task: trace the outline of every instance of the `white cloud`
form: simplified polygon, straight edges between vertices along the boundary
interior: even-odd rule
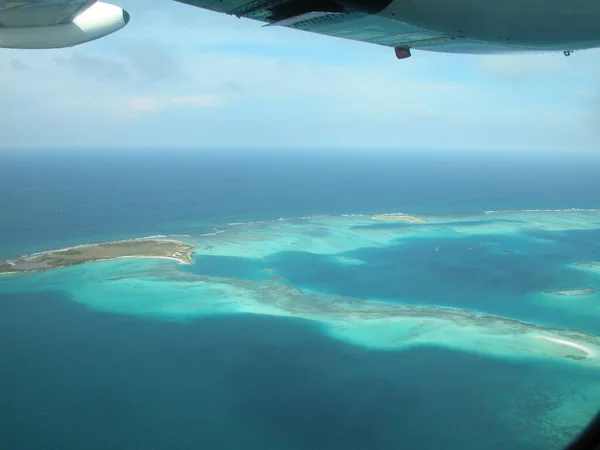
[[[126,100],[124,106],[134,113],[155,113],[159,112],[161,108],[159,99],[154,97],[139,97]]]
[[[225,97],[212,94],[206,94],[204,95],[193,95],[165,97],[136,97],[125,99],[122,103],[116,105],[120,110],[122,107],[124,113],[133,113],[134,115],[143,114],[156,114],[166,108],[198,108],[217,107],[225,104]]]
[[[390,49],[278,28],[261,29],[259,22],[241,20],[162,0],[128,4],[123,2],[134,17],[127,27],[114,35],[76,48],[45,52],[14,52],[0,61],[0,95],[4,102],[0,117],[3,145],[35,146],[80,145],[111,146],[179,144],[274,146],[374,146],[556,148],[567,145],[589,148],[600,146],[593,116],[598,109],[596,100],[599,51],[581,52],[567,58],[561,55],[521,56],[465,56],[416,52],[410,60],[397,61]]]
[[[180,96],[172,97],[167,100],[167,103],[172,105],[186,107],[211,107],[222,106],[225,102],[224,97],[212,94],[210,95],[184,96]]]

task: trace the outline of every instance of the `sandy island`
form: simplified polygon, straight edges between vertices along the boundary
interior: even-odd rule
[[[596,261],[589,261],[587,262],[581,262],[575,263],[575,266],[582,268],[589,269],[600,269],[600,262]]]
[[[167,239],[141,238],[95,244],[89,244],[38,253],[20,258],[16,260],[11,260],[0,263],[0,274],[35,272],[91,262],[124,258],[166,258],[176,260],[185,264],[191,264],[194,246],[177,240]]]
[[[587,287],[585,288],[579,288],[564,290],[558,290],[560,289],[553,290],[549,290],[543,291],[547,294],[562,296],[580,296],[594,294],[596,291],[596,289],[592,287]]]
[[[414,223],[426,223],[427,221],[422,218],[414,216],[402,214],[381,214],[377,215],[371,216],[371,219],[378,221],[396,221]]]

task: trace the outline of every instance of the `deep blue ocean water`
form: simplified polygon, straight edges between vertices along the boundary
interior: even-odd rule
[[[589,208],[598,207],[600,192],[600,155],[563,155],[427,151],[394,153],[325,151],[313,152],[203,152],[164,150],[123,151],[78,151],[36,152],[0,154],[0,257],[26,249],[46,249],[49,243],[76,243],[92,238],[197,232],[222,223],[316,214],[369,213],[404,211],[416,214],[478,212],[483,210]]]
[[[0,293],[0,448],[29,449],[185,449],[189,448],[248,449],[537,448],[523,435],[536,437],[536,414],[598,375],[563,367],[500,360],[435,348],[393,352],[372,351],[329,339],[312,325],[298,320],[258,317],[221,317],[178,323],[90,311],[59,292],[10,294]],[[0,154],[0,256],[6,257],[73,244],[137,236],[204,232],[229,222],[322,214],[394,212],[446,214],[475,213],[485,210],[600,208],[600,157],[592,155],[528,155],[464,152],[344,153],[338,152],[288,153],[170,151],[166,149],[130,152],[35,152]],[[598,318],[556,313],[505,300],[542,288],[563,286],[557,276],[567,254],[575,261],[598,259],[600,236],[596,230],[557,234],[554,250],[517,238],[495,237],[506,248],[521,250],[486,267],[488,247],[476,248],[478,242],[443,242],[453,254],[431,262],[418,248],[431,243],[415,241],[409,249],[365,249],[347,254],[369,262],[370,271],[363,266],[340,268],[326,256],[286,253],[273,256],[267,263],[294,284],[337,294],[435,304],[443,293],[452,305],[598,332]],[[200,258],[188,270],[211,275],[256,278],[264,276],[256,265],[243,258]],[[573,272],[572,283],[583,283],[584,274]],[[513,277],[515,266],[523,269],[523,277]],[[397,263],[412,270],[394,272]],[[531,418],[516,421],[515,414]]]

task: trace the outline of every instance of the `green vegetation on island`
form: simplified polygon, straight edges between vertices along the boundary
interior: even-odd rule
[[[95,244],[84,245],[70,248],[43,252],[29,256],[25,256],[16,260],[6,261],[0,264],[0,274],[5,273],[33,272],[53,269],[90,262],[123,258],[127,257],[150,258],[167,258],[176,260],[189,265],[192,261],[192,253],[194,249],[192,245],[175,240],[167,239],[150,239],[135,239]]]

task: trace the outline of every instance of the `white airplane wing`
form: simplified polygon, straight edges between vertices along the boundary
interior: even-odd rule
[[[540,4],[551,0],[462,0],[458,1],[445,0],[176,0],[200,8],[259,21],[268,26],[281,26],[314,33],[392,47],[398,59],[410,58],[412,49],[457,53],[487,54],[562,51],[567,56],[574,50],[600,47],[600,0],[552,0],[557,5],[547,9]],[[118,6],[94,0],[0,0],[0,47],[33,49],[69,47],[103,37],[124,27],[129,22],[129,14]]]
[[[124,27],[129,22],[129,14],[119,7],[106,3],[93,0],[0,0],[0,47],[9,48],[25,48],[29,49],[42,48],[54,48],[69,47],[103,37]]]

